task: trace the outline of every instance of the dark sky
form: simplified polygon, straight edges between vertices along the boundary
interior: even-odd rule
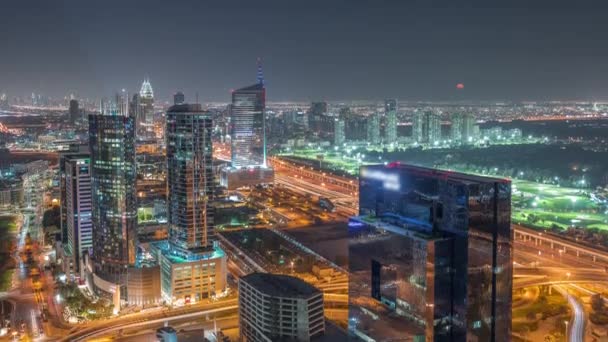
[[[347,0],[217,1],[195,0],[186,1],[126,0],[118,1],[2,0],[0,7],[0,90],[12,96],[38,92],[58,97],[73,92],[81,96],[101,97],[122,88],[138,90],[143,78],[149,76],[157,97],[167,100],[174,91],[182,89],[190,99],[198,92],[201,100],[228,101],[230,89],[255,82],[256,57],[262,57],[270,100],[331,100],[400,98],[406,100],[448,100],[455,99],[490,100],[608,99],[608,7],[601,2],[545,0],[475,1]],[[460,82],[465,84],[464,91],[457,91],[455,85]]]

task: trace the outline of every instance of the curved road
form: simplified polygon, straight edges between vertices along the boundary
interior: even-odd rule
[[[573,310],[573,317],[571,321],[568,326],[569,331],[569,335],[568,342],[583,342],[585,329],[584,330],[585,322],[585,317],[584,310],[582,306],[578,300],[573,296],[569,294],[567,290],[563,287],[559,286],[555,286],[555,289],[559,291],[562,295],[566,297],[569,303]]]

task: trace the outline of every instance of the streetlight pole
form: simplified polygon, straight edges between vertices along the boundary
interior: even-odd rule
[[[564,320],[565,326],[565,340],[568,341],[568,326],[569,322],[566,320],[565,322]]]

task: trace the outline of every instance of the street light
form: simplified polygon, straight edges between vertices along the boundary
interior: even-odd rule
[[[569,322],[566,320],[565,322],[564,320],[565,326],[565,337],[567,341],[568,333],[568,326]]]

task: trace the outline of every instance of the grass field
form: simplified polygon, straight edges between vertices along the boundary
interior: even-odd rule
[[[149,222],[154,220],[154,209],[150,207],[141,207],[137,209],[138,219],[138,223],[140,223]]]
[[[512,220],[516,222],[541,228],[549,228],[553,226],[564,228],[572,225],[587,228],[594,228],[608,230],[608,215],[602,213],[601,208],[586,195],[585,191],[580,189],[559,187],[554,185],[540,184],[527,181],[513,180],[513,192],[512,196],[513,206]]]

